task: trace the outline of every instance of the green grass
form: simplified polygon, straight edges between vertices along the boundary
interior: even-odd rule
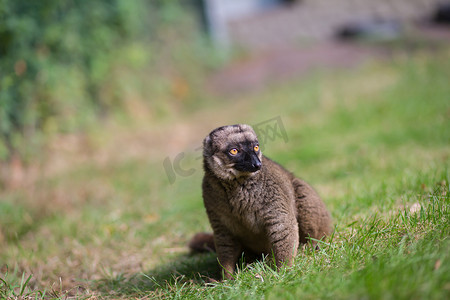
[[[45,172],[23,188],[0,192],[0,298],[63,298],[67,296],[104,298],[245,299],[311,299],[324,298],[347,299],[445,299],[450,297],[450,242],[449,238],[450,178],[450,52],[418,53],[410,56],[399,55],[387,62],[374,62],[354,70],[325,73],[268,87],[262,92],[244,95],[234,101],[214,102],[197,112],[175,117],[169,123],[148,123],[149,130],[108,126],[86,135],[83,139],[87,145],[65,153],[53,152],[51,158],[69,158],[68,165],[53,172]],[[280,139],[266,143],[264,150],[266,154],[312,184],[323,197],[334,218],[335,233],[322,243],[320,251],[304,250],[297,256],[294,267],[276,272],[264,260],[249,264],[241,262],[236,280],[210,283],[209,278],[217,278],[220,272],[214,254],[190,255],[185,244],[195,232],[210,230],[201,199],[201,166],[196,149],[206,133],[216,126],[241,122],[255,124],[277,116],[281,117],[289,139],[288,143]],[[182,151],[187,155],[182,167],[195,169],[194,175],[186,177],[178,176],[173,184],[169,184],[162,162]]]

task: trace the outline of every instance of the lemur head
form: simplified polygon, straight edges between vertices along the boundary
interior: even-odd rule
[[[204,139],[203,146],[204,168],[208,168],[219,178],[227,180],[233,180],[242,177],[249,177],[255,174],[261,169],[262,155],[257,137],[251,126],[244,124],[224,126],[215,129]]]

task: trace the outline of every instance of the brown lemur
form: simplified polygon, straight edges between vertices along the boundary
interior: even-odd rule
[[[300,244],[310,243],[315,247],[318,240],[331,233],[331,218],[326,206],[312,187],[276,163],[262,155],[257,136],[249,125],[241,124],[215,128],[203,141],[203,154],[204,176],[202,185],[204,205],[213,230],[213,234],[202,233],[195,236],[189,243],[190,248],[195,251],[213,250],[217,252],[219,263],[223,268],[225,279],[231,279],[237,262],[243,251],[258,255],[273,255],[278,269],[284,264],[291,266]]]

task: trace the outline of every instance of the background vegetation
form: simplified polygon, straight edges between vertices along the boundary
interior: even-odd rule
[[[183,6],[177,1],[68,1],[23,1],[1,0],[0,5],[0,56],[0,90],[0,160],[8,162],[14,154],[24,159],[34,153],[42,138],[51,134],[63,132],[72,132],[84,129],[100,118],[110,117],[116,113],[120,114],[130,106],[129,102],[140,100],[146,109],[155,112],[154,116],[164,116],[176,106],[185,106],[185,103],[199,98],[197,94],[191,94],[202,80],[202,74],[197,70],[204,70],[215,57],[201,55],[209,49],[203,42],[193,15],[182,11],[192,7],[186,1]]]
[[[145,2],[86,2],[79,6],[73,2],[45,2],[24,4],[14,1],[0,1],[0,7],[7,17],[0,22],[1,52],[1,101],[2,159],[9,162],[15,154],[27,162],[26,173],[19,186],[4,185],[0,193],[0,298],[144,298],[316,299],[321,298],[354,299],[445,299],[450,297],[449,237],[450,127],[450,85],[450,52],[447,46],[430,49],[425,45],[416,51],[405,51],[399,44],[388,59],[371,62],[351,70],[317,72],[306,77],[267,86],[261,91],[239,95],[232,99],[218,99],[204,92],[203,81],[220,62],[195,29],[195,23],[173,1]],[[320,251],[305,251],[299,254],[294,267],[277,273],[267,263],[241,264],[236,281],[210,283],[219,273],[214,254],[190,255],[185,245],[194,232],[210,230],[201,199],[201,165],[198,148],[203,138],[211,129],[223,124],[244,123],[256,124],[280,116],[290,141],[276,139],[265,144],[264,153],[311,183],[323,197],[334,218],[335,233],[323,243]],[[177,174],[173,185],[169,181],[162,162],[183,152],[183,168],[195,170],[188,178]]]

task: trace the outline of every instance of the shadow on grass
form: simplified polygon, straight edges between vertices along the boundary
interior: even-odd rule
[[[220,276],[220,272],[217,261],[217,257],[215,253],[207,253],[205,254],[181,255],[172,261],[145,272],[129,275],[120,274],[114,277],[101,279],[96,281],[92,284],[92,288],[104,296],[120,297],[161,296],[170,291],[172,287],[187,284],[202,287],[213,279],[217,280]]]

